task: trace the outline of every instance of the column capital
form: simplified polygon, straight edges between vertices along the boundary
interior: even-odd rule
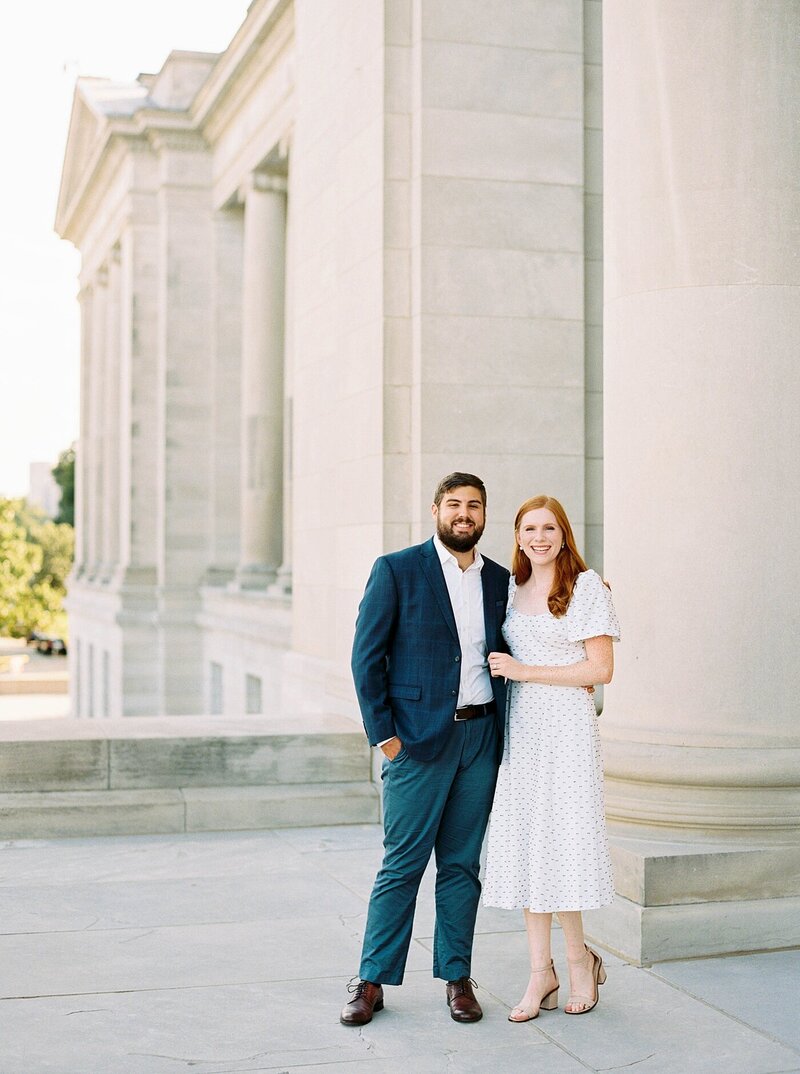
[[[257,170],[250,173],[239,189],[239,201],[246,203],[248,195],[254,192],[259,193],[274,193],[286,195],[288,186],[286,177],[278,174]]]

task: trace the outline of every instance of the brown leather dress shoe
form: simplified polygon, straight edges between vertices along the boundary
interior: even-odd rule
[[[372,1020],[373,1013],[383,1009],[383,991],[381,985],[359,979],[354,985],[353,981],[347,986],[352,997],[341,1011],[340,1022],[345,1025],[365,1025]]]
[[[473,987],[474,983],[468,976],[454,981],[448,981],[446,985],[447,1002],[450,1009],[451,1018],[458,1022],[478,1022],[482,1017],[482,1010],[474,994]]]

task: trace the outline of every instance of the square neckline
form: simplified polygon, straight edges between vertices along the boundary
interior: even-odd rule
[[[534,618],[547,617],[554,618],[553,613],[549,610],[539,613],[526,613],[517,608],[515,604],[516,593],[519,587],[513,572],[510,576],[510,581],[513,586],[513,591],[511,595],[508,607],[508,611],[513,611],[517,614],[527,618]]]
[[[509,610],[526,618],[530,618],[553,617],[552,612],[548,611],[540,613],[526,613],[517,608],[513,602],[510,605]]]

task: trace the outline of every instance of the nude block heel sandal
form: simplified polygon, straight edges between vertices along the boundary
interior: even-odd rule
[[[599,986],[605,983],[607,976],[602,963],[602,958],[593,949],[586,947],[585,954],[579,959],[567,959],[573,965],[585,963],[587,956],[591,957],[593,965],[592,969],[594,981],[594,997],[589,997],[571,993],[564,1013],[571,1015],[577,1015],[587,1013],[597,1005],[599,998]],[[581,1010],[568,1010],[567,1007],[575,1003],[586,1004]]]
[[[531,974],[552,971],[557,985],[542,997],[537,1008],[516,1006],[512,1009],[507,1020],[514,1023],[523,1023],[537,1018],[541,1010],[553,1010],[558,1008],[558,993],[560,984],[551,958],[549,965],[531,969]],[[511,1017],[515,1012],[519,1012],[523,1017]]]

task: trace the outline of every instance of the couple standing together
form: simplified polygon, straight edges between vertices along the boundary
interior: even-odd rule
[[[491,811],[484,904],[524,911],[530,958],[529,986],[508,1020],[522,1023],[557,1007],[559,984],[550,951],[551,914],[557,913],[565,936],[570,984],[566,1013],[583,1014],[595,1006],[605,974],[600,957],[585,945],[580,911],[610,904],[613,886],[603,810],[602,769],[595,707],[587,687],[610,680],[613,668],[612,642],[620,634],[609,590],[579,555],[568,519],[558,501],[542,495],[524,502],[517,513],[512,573],[476,551],[485,524],[486,490],[476,475],[453,472],[439,483],[432,508],[437,534],[425,543],[380,557],[374,565],[358,613],[352,659],[355,686],[368,739],[383,750],[384,857],[370,899],[359,974],[339,1019],[346,1025],[365,1025],[384,1004],[383,985],[401,985],[411,937],[418,886],[433,851],[436,859],[436,920],[433,944],[433,975],[446,981],[446,998],[453,1020],[473,1023],[483,1016],[470,979],[473,936],[481,888],[479,876],[481,846]]]

